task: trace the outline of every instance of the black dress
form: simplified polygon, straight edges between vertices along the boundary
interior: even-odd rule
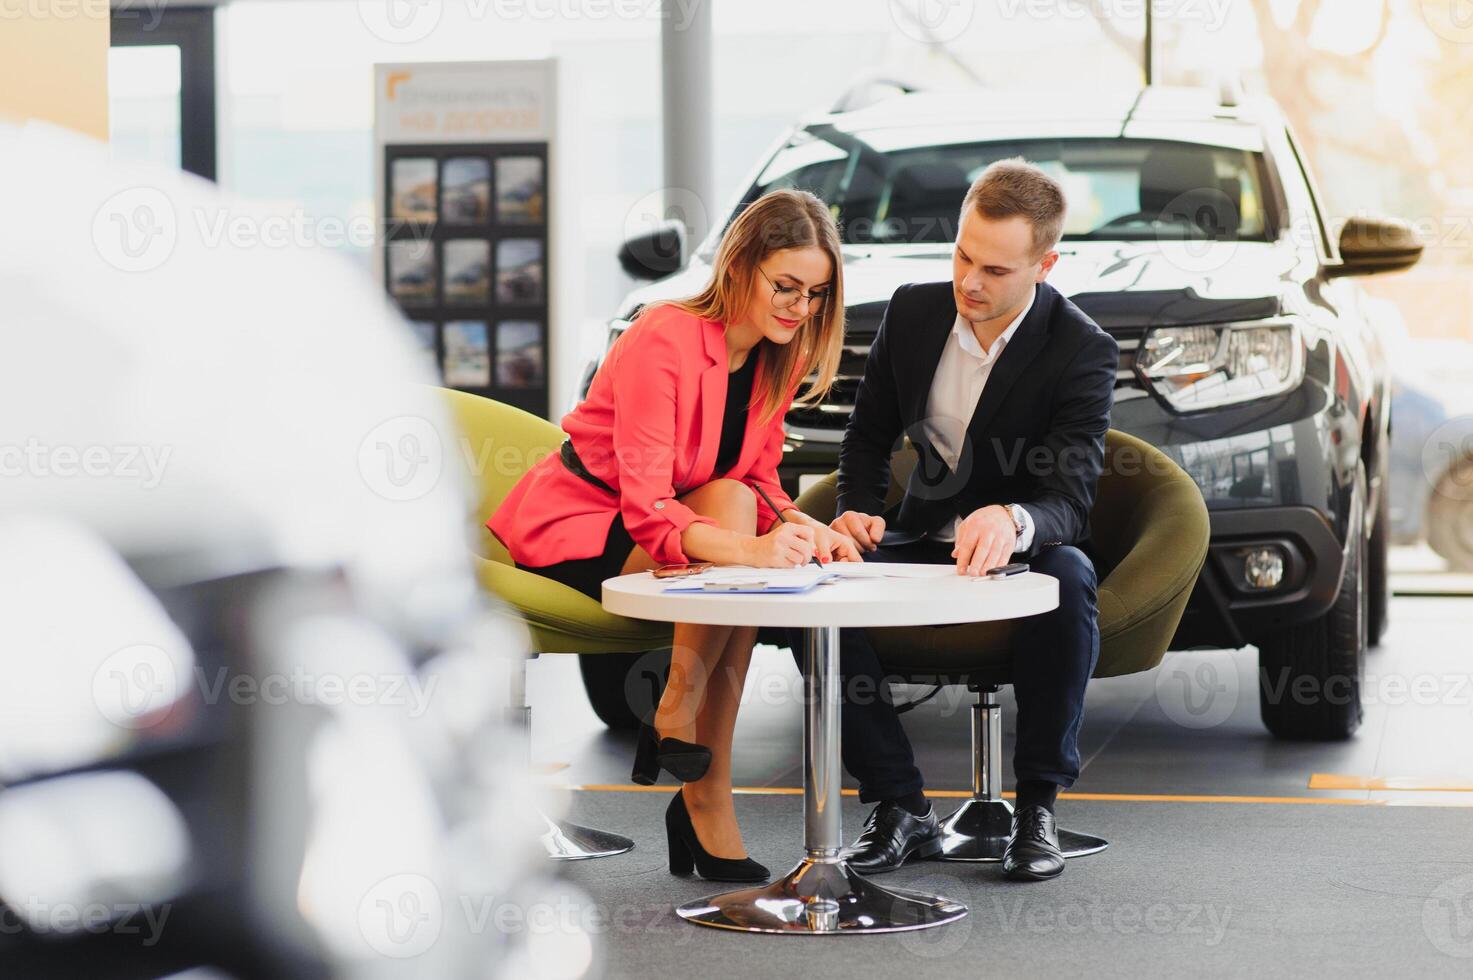
[[[602,581],[618,576],[636,544],[629,535],[620,512],[612,522],[601,554],[585,558],[570,559],[544,566],[534,567],[515,562],[517,568],[556,580],[600,602]],[[757,354],[750,353],[741,367],[728,375],[727,393],[713,478],[725,473],[738,461],[742,447],[755,373]]]

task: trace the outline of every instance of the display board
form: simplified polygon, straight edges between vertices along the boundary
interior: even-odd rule
[[[382,218],[376,273],[390,296],[410,321],[425,356],[445,386],[486,395],[546,418],[549,410],[549,340],[553,271],[549,262],[549,201],[554,65],[550,60],[472,63],[389,64],[375,66],[376,197]]]

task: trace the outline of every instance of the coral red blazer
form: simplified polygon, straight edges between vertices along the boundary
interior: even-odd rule
[[[749,413],[737,464],[724,474],[713,473],[724,411],[728,375],[723,323],[701,319],[671,306],[657,306],[647,311],[615,342],[595,376],[586,398],[560,423],[588,471],[612,488],[612,494],[571,473],[556,453],[543,458],[523,476],[486,524],[519,563],[535,567],[601,554],[613,518],[621,512],[630,537],[660,563],[686,562],[680,535],[694,521],[715,525],[674,498],[719,477],[762,487],[781,510],[794,506],[776,478],[784,438],[782,420],[796,392],[797,380],[772,422],[761,423],[755,406]],[[757,494],[758,530],[766,530],[776,517]],[[759,360],[753,383],[753,393],[762,391],[766,364]]]

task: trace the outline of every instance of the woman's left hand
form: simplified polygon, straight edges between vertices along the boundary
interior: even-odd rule
[[[815,552],[820,562],[836,561],[855,562],[862,561],[858,547],[850,537],[821,523],[815,523],[813,527],[815,536]]]

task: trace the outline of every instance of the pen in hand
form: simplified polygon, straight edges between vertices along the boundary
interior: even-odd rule
[[[754,482],[753,487],[776,516],[779,521],[783,523],[790,523],[783,515],[770,498],[761,487]],[[811,558],[811,562],[820,568],[824,568],[824,566],[815,553]]]

